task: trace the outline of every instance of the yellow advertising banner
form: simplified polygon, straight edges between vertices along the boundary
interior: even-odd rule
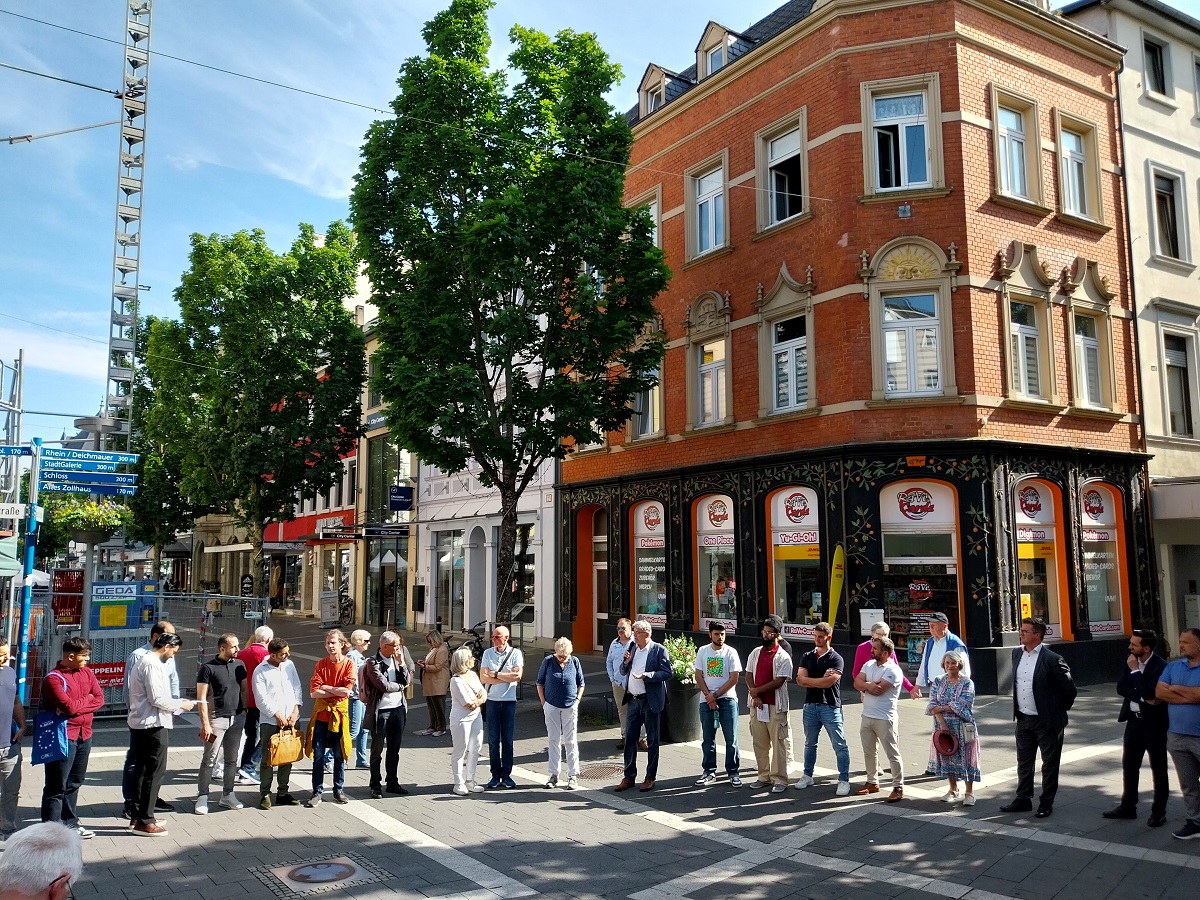
[[[836,621],[839,602],[845,579],[845,555],[843,546],[839,543],[834,552],[831,569],[829,584],[829,622],[832,626]]]
[[[811,545],[775,545],[773,552],[774,560],[820,560],[820,546],[816,544]]]

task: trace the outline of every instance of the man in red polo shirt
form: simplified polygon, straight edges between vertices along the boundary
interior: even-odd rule
[[[274,636],[273,631],[270,627],[263,625],[254,630],[251,643],[237,654],[237,658],[244,664],[246,671],[245,682],[248,687],[248,699],[244,727],[244,739],[237,784],[260,784],[260,779],[257,770],[261,761],[262,749],[259,739],[259,714],[254,695],[252,677],[255,668],[265,660],[268,655],[267,646]]]

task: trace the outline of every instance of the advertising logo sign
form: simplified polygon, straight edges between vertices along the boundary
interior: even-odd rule
[[[723,500],[717,499],[711,502],[708,508],[708,518],[711,524],[715,527],[720,528],[726,525],[729,520],[729,512],[727,504]]]
[[[646,528],[650,530],[655,530],[660,526],[662,521],[660,509],[657,505],[653,504],[646,506],[643,512],[643,522]]]
[[[923,601],[931,599],[933,595],[933,590],[928,581],[921,580],[917,580],[910,583],[909,588],[909,596],[912,601]]]
[[[911,488],[897,494],[897,500],[900,512],[907,518],[911,520],[918,520],[935,511],[934,501],[930,493],[922,488]]]
[[[1083,501],[1083,507],[1086,514],[1094,520],[1099,521],[1105,514],[1104,499],[1101,493],[1095,489],[1090,489],[1084,494]]]
[[[1040,495],[1036,487],[1028,486],[1019,490],[1018,497],[1019,504],[1023,513],[1030,518],[1037,518],[1043,508]]]
[[[789,520],[794,523],[799,524],[810,514],[810,507],[807,499],[801,492],[797,492],[790,495],[786,498],[784,506],[785,514]]]

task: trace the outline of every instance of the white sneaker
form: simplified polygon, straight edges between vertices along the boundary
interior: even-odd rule
[[[467,782],[467,791],[470,793],[481,793],[485,792],[485,788],[473,781],[471,782]]]
[[[940,798],[941,802],[952,803],[960,799],[960,794],[954,790],[948,790],[947,793]]]
[[[545,788],[550,789],[556,788],[558,785],[558,776],[550,776],[548,780],[545,784]]]
[[[813,786],[815,782],[812,776],[806,775],[802,775],[796,782],[794,786],[798,789],[804,789]]]
[[[572,776],[568,778],[566,786],[567,790],[577,790],[577,783],[576,778]]]
[[[244,808],[244,804],[232,792],[221,797],[219,804],[222,807],[233,810],[238,810]]]
[[[974,794],[966,794],[963,800],[964,807],[968,806],[972,806],[976,805],[976,799]]]
[[[209,799],[207,795],[197,797],[194,806],[194,811],[196,815],[207,815],[209,811]]]
[[[260,784],[260,779],[258,775],[254,773],[249,773],[239,770],[239,771],[236,777],[236,783],[240,785],[256,785]]]
[[[460,785],[455,785],[452,790],[455,795],[464,796],[468,794],[468,787]]]
[[[850,792],[850,783],[847,781],[839,781],[836,791],[836,796],[848,796]]]
[[[91,830],[78,824],[72,827],[77,833],[81,840],[85,840],[93,838],[95,833]]]

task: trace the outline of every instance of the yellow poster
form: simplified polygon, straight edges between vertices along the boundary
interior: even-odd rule
[[[128,607],[124,604],[104,604],[99,606],[99,626],[103,628],[106,627],[125,627],[127,623]]]
[[[1020,598],[1021,602],[1021,615],[1023,619],[1032,617],[1032,600],[1031,595],[1027,593],[1023,593]]]
[[[829,585],[829,616],[828,620],[831,626],[835,624],[841,594],[845,578],[845,557],[843,545],[838,544],[834,552],[831,569]]]

